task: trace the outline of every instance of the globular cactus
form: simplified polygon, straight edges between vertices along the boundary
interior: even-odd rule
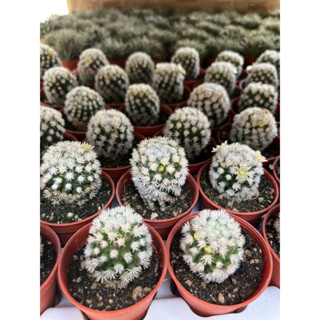
[[[100,163],[97,159],[96,153],[92,149],[94,148],[87,143],[83,143],[72,141],[63,141],[49,147],[43,156],[40,171],[42,176],[41,181],[41,187],[44,197],[50,200],[54,205],[58,205],[62,203],[74,203],[80,206],[89,200],[95,197],[101,186],[102,182],[100,176],[101,172]]]
[[[255,196],[258,189],[261,177],[264,173],[262,163],[266,159],[261,155],[260,151],[255,151],[248,146],[237,143],[233,143],[229,145],[226,142],[213,149],[214,153],[215,151],[209,171],[209,178],[212,186],[223,198],[230,199],[234,199],[239,202],[251,199]]]
[[[133,133],[134,129],[129,119],[121,112],[113,109],[99,111],[90,118],[86,135],[88,143],[94,146],[98,155],[102,155],[107,158],[110,158],[118,156],[123,156],[128,154],[132,148],[134,138]]]
[[[49,46],[45,44],[40,44],[40,80],[42,80],[44,73],[49,69],[53,67],[60,66],[61,66],[61,62],[57,53],[54,49]]]
[[[166,205],[176,203],[176,197],[180,195],[182,187],[185,183],[188,172],[188,161],[185,155],[185,151],[176,141],[162,137],[156,137],[158,138],[146,139],[140,142],[136,149],[133,150],[132,157],[130,161],[132,167],[131,171],[132,175],[132,180],[146,206],[153,210],[158,209],[164,212]]]
[[[64,105],[66,94],[72,89],[77,86],[77,81],[76,79],[69,70],[63,67],[55,67],[48,69],[45,73],[43,77],[43,84],[44,92],[48,101],[52,105]]]
[[[265,84],[269,84],[275,87],[279,86],[278,85],[278,80],[277,71],[274,65],[273,65],[269,63],[256,63],[251,66],[251,68],[247,69],[249,73],[246,81],[245,82],[246,87],[249,83],[254,82],[260,82]]]
[[[185,71],[185,80],[191,80],[195,79],[199,76],[200,68],[200,59],[198,51],[194,48],[190,47],[183,47],[178,49],[172,57],[171,60],[173,63],[181,65]]]
[[[269,63],[275,66],[276,67],[278,78],[280,75],[280,52],[273,50],[267,50],[264,52],[257,58],[256,63]]]
[[[203,149],[208,145],[211,136],[210,123],[208,119],[204,113],[196,108],[190,107],[183,107],[185,108],[178,109],[169,117],[164,127],[163,131],[163,135],[168,138],[175,140],[184,148],[188,159],[192,160],[193,159],[200,154]]]
[[[221,283],[224,281],[238,269],[243,259],[245,239],[241,232],[241,228],[238,222],[233,218],[224,210],[211,210],[207,209],[202,211],[195,217],[191,221],[184,224],[181,230],[181,235],[180,246],[183,252],[183,259],[193,273],[197,274],[206,283],[214,282]]]
[[[151,86],[146,84],[132,84],[129,88],[126,94],[125,101],[125,110],[127,114],[130,118],[135,126],[149,126],[154,125],[157,121],[159,117],[160,111],[160,102],[159,98],[157,94]]]
[[[242,69],[244,62],[244,58],[239,53],[229,50],[224,50],[218,54],[215,60],[217,62],[222,62],[220,61],[227,62],[228,62],[235,66],[237,71],[236,77],[239,78],[240,74],[241,76]]]
[[[232,64],[228,62],[215,62],[211,64],[211,66],[207,68],[205,75],[204,81],[206,82],[219,84],[223,86],[226,90],[229,95],[232,93],[235,87],[236,81],[237,70],[235,66]]]
[[[66,96],[64,111],[67,118],[77,130],[82,131],[86,131],[88,122],[93,115],[98,111],[104,109],[104,103],[103,99],[98,92],[85,86],[79,86],[71,90]]]
[[[234,117],[230,133],[230,140],[234,142],[239,142],[245,144],[254,149],[262,151],[269,146],[277,135],[277,127],[275,119],[271,112],[266,109],[256,107],[246,109],[239,114]]]
[[[183,82],[185,78],[185,71],[182,66],[174,63],[158,63],[154,72],[154,78],[153,87],[156,91],[162,103],[171,103],[181,101],[184,93],[184,89]]]
[[[125,95],[127,90],[129,86],[129,80],[127,75],[124,70],[120,67],[116,65],[110,65],[100,68],[95,78],[95,87],[98,92],[102,95],[106,102],[113,103],[120,103],[124,101]]]
[[[131,54],[126,61],[125,70],[128,76],[129,80],[131,84],[143,83],[152,85],[153,81],[154,63],[151,57],[147,54],[143,52],[136,52]]]
[[[191,93],[188,102],[188,106],[196,108],[203,112],[207,116],[210,123],[211,127],[215,127],[221,125],[227,118],[228,114],[230,110],[230,100],[227,92],[225,88],[219,84],[213,83],[205,83],[195,88]]]
[[[120,288],[125,288],[133,280],[137,278],[141,275],[142,271],[150,266],[150,259],[153,252],[151,235],[141,216],[129,207],[117,207],[102,211],[92,222],[84,252],[86,269],[92,275],[96,282],[103,282],[107,287]]]

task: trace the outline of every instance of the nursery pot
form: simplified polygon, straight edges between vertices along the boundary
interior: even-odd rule
[[[204,192],[201,187],[200,180],[202,174],[212,163],[205,163],[200,169],[197,176],[197,182],[200,193],[200,202],[201,208],[211,209],[215,210],[219,210],[224,209],[229,213],[241,218],[247,221],[253,225],[255,225],[259,222],[262,215],[275,205],[278,199],[279,195],[279,190],[278,186],[276,182],[268,171],[264,169],[264,175],[272,184],[274,191],[274,198],[271,204],[267,207],[261,210],[252,212],[238,212],[227,209],[220,206],[208,198]]]
[[[117,65],[123,69],[125,68],[126,59],[128,58],[123,58],[121,59],[113,60],[109,60],[109,63],[112,65]]]
[[[156,251],[159,258],[161,267],[162,269],[160,278],[156,286],[144,299],[129,307],[120,310],[110,311],[98,311],[84,306],[74,299],[68,287],[67,274],[68,268],[75,252],[85,245],[89,233],[90,225],[88,224],[77,231],[68,242],[63,251],[58,271],[58,277],[60,288],[69,301],[88,316],[92,320],[136,320],[144,318],[151,303],[165,276],[168,263],[167,253],[163,242],[161,238],[155,230],[151,226],[147,225],[152,236],[153,242],[153,246]]]
[[[64,106],[51,105],[44,102],[46,100],[46,96],[43,87],[40,91],[40,105],[47,107],[53,108],[61,112],[63,110]],[[40,81],[40,85],[41,87],[41,83]]]
[[[270,285],[274,285],[279,288],[280,288],[280,258],[273,250],[269,243],[266,233],[266,224],[269,219],[280,212],[280,204],[277,204],[272,208],[268,211],[263,220],[262,229],[263,237],[271,253],[273,262],[273,268],[272,275],[270,283]]]
[[[246,68],[248,66],[253,64],[257,59],[256,57],[245,56],[244,59],[244,68]]]
[[[184,94],[183,101],[172,103],[165,103],[165,105],[169,107],[173,110],[187,106],[188,99],[190,95],[191,91],[191,90],[188,86],[184,85]],[[162,104],[163,103],[159,104],[162,105]]]
[[[272,171],[274,179],[276,180],[280,188],[280,180],[275,168],[276,168],[276,166],[280,167],[280,154],[275,160],[273,164],[274,167]]]
[[[119,110],[123,108],[124,108],[125,105],[124,102],[120,102],[122,103],[105,103],[106,110],[107,109],[114,109]]]
[[[199,194],[197,185],[195,179],[189,174],[187,177],[186,182],[189,186],[191,188],[193,197],[191,205],[188,210],[177,216],[169,219],[156,220],[148,219],[143,219],[146,223],[153,227],[160,235],[165,241],[170,231],[175,224],[184,217],[190,213],[196,204],[198,199]],[[131,173],[129,169],[119,180],[116,189],[116,195],[119,205],[123,206],[121,199],[122,195],[124,191],[125,185],[127,183],[131,180]]]
[[[61,62],[62,66],[70,70],[71,71],[72,71],[77,68],[77,65],[79,61],[79,59],[75,59],[73,60],[61,60]]]
[[[206,302],[196,297],[183,287],[176,277],[170,262],[170,250],[173,239],[178,233],[184,224],[199,214],[198,212],[185,217],[177,223],[169,234],[166,244],[166,248],[169,261],[168,268],[171,277],[176,285],[181,296],[196,314],[203,317],[226,314],[242,310],[250,303],[256,299],[261,295],[268,285],[272,274],[272,260],[270,252],[265,241],[256,229],[246,221],[236,216],[232,216],[240,225],[244,229],[249,232],[254,241],[258,243],[261,247],[264,260],[263,276],[260,284],[257,290],[247,299],[241,303],[233,305],[219,305]]]
[[[56,261],[50,273],[47,278],[42,284],[40,288],[40,315],[48,308],[53,306],[54,304],[56,288],[57,273],[59,261],[60,259],[61,247],[59,239],[56,233],[42,222],[40,222],[40,233],[46,237],[53,245],[57,255],[56,257]]]
[[[203,83],[204,82],[205,70],[206,69],[200,68],[200,70],[199,74],[197,78],[192,80],[186,80],[184,81],[184,85],[190,88],[191,91],[196,87]]]
[[[71,237],[74,233],[84,226],[88,224],[102,211],[111,206],[112,201],[114,197],[115,190],[115,186],[110,176],[108,175],[104,172],[102,172],[101,175],[102,179],[106,179],[110,183],[112,191],[111,194],[110,198],[103,208],[97,212],[86,218],[82,220],[70,223],[64,223],[60,224],[47,222],[41,220],[42,223],[47,226],[53,229],[57,234],[60,240],[61,244],[63,248],[67,242]]]
[[[78,140],[75,136],[70,133],[65,131],[63,135],[66,140],[73,141],[78,141]]]

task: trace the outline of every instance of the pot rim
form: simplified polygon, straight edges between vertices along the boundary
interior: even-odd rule
[[[277,157],[276,158],[273,163],[274,169],[273,167],[272,173],[273,171],[273,176],[280,186],[280,180],[275,170],[275,165],[278,165],[280,162],[280,155]]]

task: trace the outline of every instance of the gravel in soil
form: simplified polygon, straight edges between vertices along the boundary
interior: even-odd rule
[[[41,242],[43,245],[43,253],[41,257],[40,258],[40,284],[42,285],[45,281],[51,272],[53,268],[56,261],[56,252],[54,247],[52,243],[43,235],[41,235]]]
[[[68,286],[72,295],[76,301],[85,306],[94,310],[107,311],[117,310],[126,308],[135,304],[143,299],[154,289],[157,284],[161,274],[161,269],[159,259],[154,251],[151,258],[150,266],[141,273],[140,277],[130,282],[126,288],[120,289],[107,287],[104,283],[98,282],[89,274],[85,268],[84,258],[84,247],[83,247],[75,253],[73,259],[71,260],[67,274]]]
[[[90,199],[81,206],[79,206],[76,204],[69,204],[53,205],[50,200],[43,197],[41,192],[40,199],[40,214],[41,220],[52,223],[62,224],[63,223],[70,223],[82,220],[94,214],[104,207],[109,200],[112,192],[111,184],[104,178],[102,180],[102,185],[99,191],[96,196],[92,199]]]
[[[275,215],[268,220],[266,224],[266,235],[270,245],[272,249],[280,259],[280,239],[278,239],[276,230],[274,227],[274,223],[277,217],[278,219],[279,215]]]
[[[241,212],[252,212],[259,211],[266,208],[271,204],[274,199],[274,189],[270,180],[263,176],[261,178],[258,190],[258,195],[252,199],[240,202],[223,198],[217,191],[213,189],[209,177],[209,166],[203,172],[200,178],[200,184],[203,191],[208,198],[213,202],[224,208],[232,211]]]
[[[193,195],[190,187],[186,182],[182,189],[181,194],[177,197],[175,205],[169,204],[164,212],[157,210],[152,210],[147,207],[140,196],[132,181],[124,184],[124,191],[121,198],[121,201],[124,206],[129,206],[133,208],[137,212],[145,219],[157,219],[155,220],[169,219],[177,216],[183,213],[190,208],[192,201]]]
[[[132,120],[125,111],[126,110],[121,111],[128,117],[133,125],[139,127],[151,127],[163,124],[165,124],[165,123],[169,117],[170,116],[166,113],[160,110],[160,113],[158,119],[154,124],[150,125],[144,125],[142,126],[132,121]]]
[[[181,233],[177,234],[172,243],[170,254],[170,262],[173,268],[176,277],[183,287],[196,297],[206,302],[219,305],[232,305],[240,303],[248,299],[260,285],[262,278],[264,261],[261,248],[259,244],[254,242],[249,233],[244,228],[242,232],[245,237],[246,241],[244,248],[244,256],[239,268],[235,273],[231,275],[222,283],[206,283],[196,274],[191,271],[183,259],[183,253],[180,246]]]

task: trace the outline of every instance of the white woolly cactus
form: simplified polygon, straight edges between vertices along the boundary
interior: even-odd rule
[[[258,107],[267,109],[274,114],[276,109],[277,103],[278,93],[274,86],[267,84],[251,82],[244,89],[240,96],[238,104],[238,113],[248,108],[254,107]]]
[[[83,143],[72,141],[63,141],[49,147],[43,156],[40,171],[43,177],[41,179],[41,188],[43,191],[43,196],[51,201],[55,205],[62,203],[75,203],[81,205],[96,195],[102,184],[100,176],[101,171],[100,167],[100,163],[97,159],[96,153],[92,149],[94,148],[87,143]]]
[[[49,69],[53,67],[60,66],[61,66],[61,62],[57,53],[53,48],[45,44],[40,44],[40,80],[42,80],[44,73]]]
[[[241,76],[242,69],[244,62],[244,58],[238,53],[234,51],[228,50],[224,50],[218,54],[215,60],[217,62],[222,62],[220,61],[228,62],[235,66],[237,71],[236,77],[239,78],[240,74]]]
[[[143,52],[136,52],[132,54],[126,59],[125,70],[128,75],[129,80],[131,84],[140,83],[144,83],[152,85],[153,81],[154,63],[151,57],[147,54]]]
[[[190,267],[191,271],[197,274],[203,279],[205,283],[213,282],[220,283],[224,281],[238,269],[243,259],[245,239],[241,232],[241,228],[238,222],[233,219],[225,210],[211,210],[207,209],[202,211],[189,222],[185,223],[181,231],[182,237],[180,241],[180,247],[184,253],[183,258],[186,264]]]
[[[129,88],[126,94],[125,101],[125,111],[136,126],[148,126],[152,125],[156,123],[159,117],[160,111],[160,102],[159,98],[157,94],[151,86],[146,84],[132,84]]]
[[[150,265],[150,259],[153,252],[152,243],[152,237],[147,227],[143,222],[142,217],[129,207],[116,207],[111,209],[107,209],[101,212],[92,222],[92,226],[90,227],[89,234],[84,252],[85,258],[85,266],[87,270],[94,278],[97,282],[102,281],[107,287],[124,288],[133,280],[139,277],[142,271]]]
[[[134,138],[133,133],[134,129],[129,119],[121,112],[114,109],[100,110],[93,116],[91,118],[88,124],[88,128],[86,134],[87,140],[91,145],[95,146],[95,150],[98,155],[102,155],[107,158],[118,156],[127,155],[132,148]]]
[[[264,173],[262,163],[266,159],[261,155],[260,151],[255,151],[248,146],[237,143],[233,143],[229,145],[226,142],[213,149],[214,154],[209,171],[209,178],[212,186],[223,198],[234,199],[237,201],[243,201],[248,200],[255,196],[260,182],[261,177]]]
[[[204,113],[196,108],[190,107],[183,107],[185,108],[178,109],[169,117],[164,127],[163,132],[164,136],[168,138],[176,140],[180,145],[184,147],[186,154],[188,159],[192,159],[199,155],[201,152],[208,144],[211,136],[210,123],[208,119]]]
[[[72,89],[66,96],[64,111],[67,118],[77,130],[82,131],[86,131],[88,122],[93,115],[98,111],[104,109],[104,101],[98,92],[85,86],[80,86]]]
[[[181,101],[184,93],[184,89],[183,82],[185,78],[185,71],[181,65],[173,63],[158,63],[154,72],[154,77],[153,86],[160,98],[161,102],[166,103],[171,103]]]
[[[235,66],[229,62],[225,62],[221,61],[223,62],[215,62],[211,64],[211,66],[207,68],[205,75],[204,81],[207,82],[219,84],[223,86],[229,94],[231,94],[235,87],[236,81],[237,70]]]
[[[273,65],[269,63],[256,63],[251,66],[251,68],[247,69],[249,73],[247,79],[245,83],[246,87],[249,83],[254,82],[261,82],[261,83],[273,85],[275,87],[279,86],[278,85],[278,80],[277,71],[274,65]]]
[[[175,53],[172,57],[171,60],[173,63],[181,65],[185,71],[185,80],[191,80],[195,79],[199,76],[200,68],[200,60],[199,53],[195,48],[189,47],[180,47]]]
[[[162,137],[156,137],[158,138],[146,139],[140,142],[136,149],[133,150],[131,162],[132,167],[131,171],[132,175],[132,180],[145,204],[152,210],[157,209],[164,211],[166,205],[175,203],[176,197],[180,195],[182,187],[185,183],[188,172],[188,161],[185,155],[185,151],[176,141]]]
[[[65,101],[66,94],[73,88],[77,86],[77,81],[76,79],[69,70],[63,67],[54,67],[47,70],[43,77],[44,84],[43,82],[44,91],[49,103],[53,105],[63,105]]]
[[[267,50],[264,52],[257,58],[256,63],[269,63],[275,66],[277,70],[277,75],[280,76],[280,52],[273,50]]]
[[[120,67],[116,65],[109,65],[104,67],[100,68],[95,78],[95,87],[98,92],[102,95],[106,102],[113,103],[119,103],[124,101],[125,95],[129,85],[129,80],[127,75],[124,70]]]
[[[234,117],[230,133],[230,140],[234,142],[239,142],[247,145],[256,150],[263,150],[269,146],[277,135],[277,127],[275,119],[271,112],[266,109],[256,107],[246,109],[239,114]]]
[[[227,92],[225,88],[219,84],[213,83],[204,83],[196,87],[191,93],[188,102],[188,106],[196,108],[203,112],[207,116],[210,123],[211,127],[215,127],[221,125],[226,119],[230,110],[230,100]]]

